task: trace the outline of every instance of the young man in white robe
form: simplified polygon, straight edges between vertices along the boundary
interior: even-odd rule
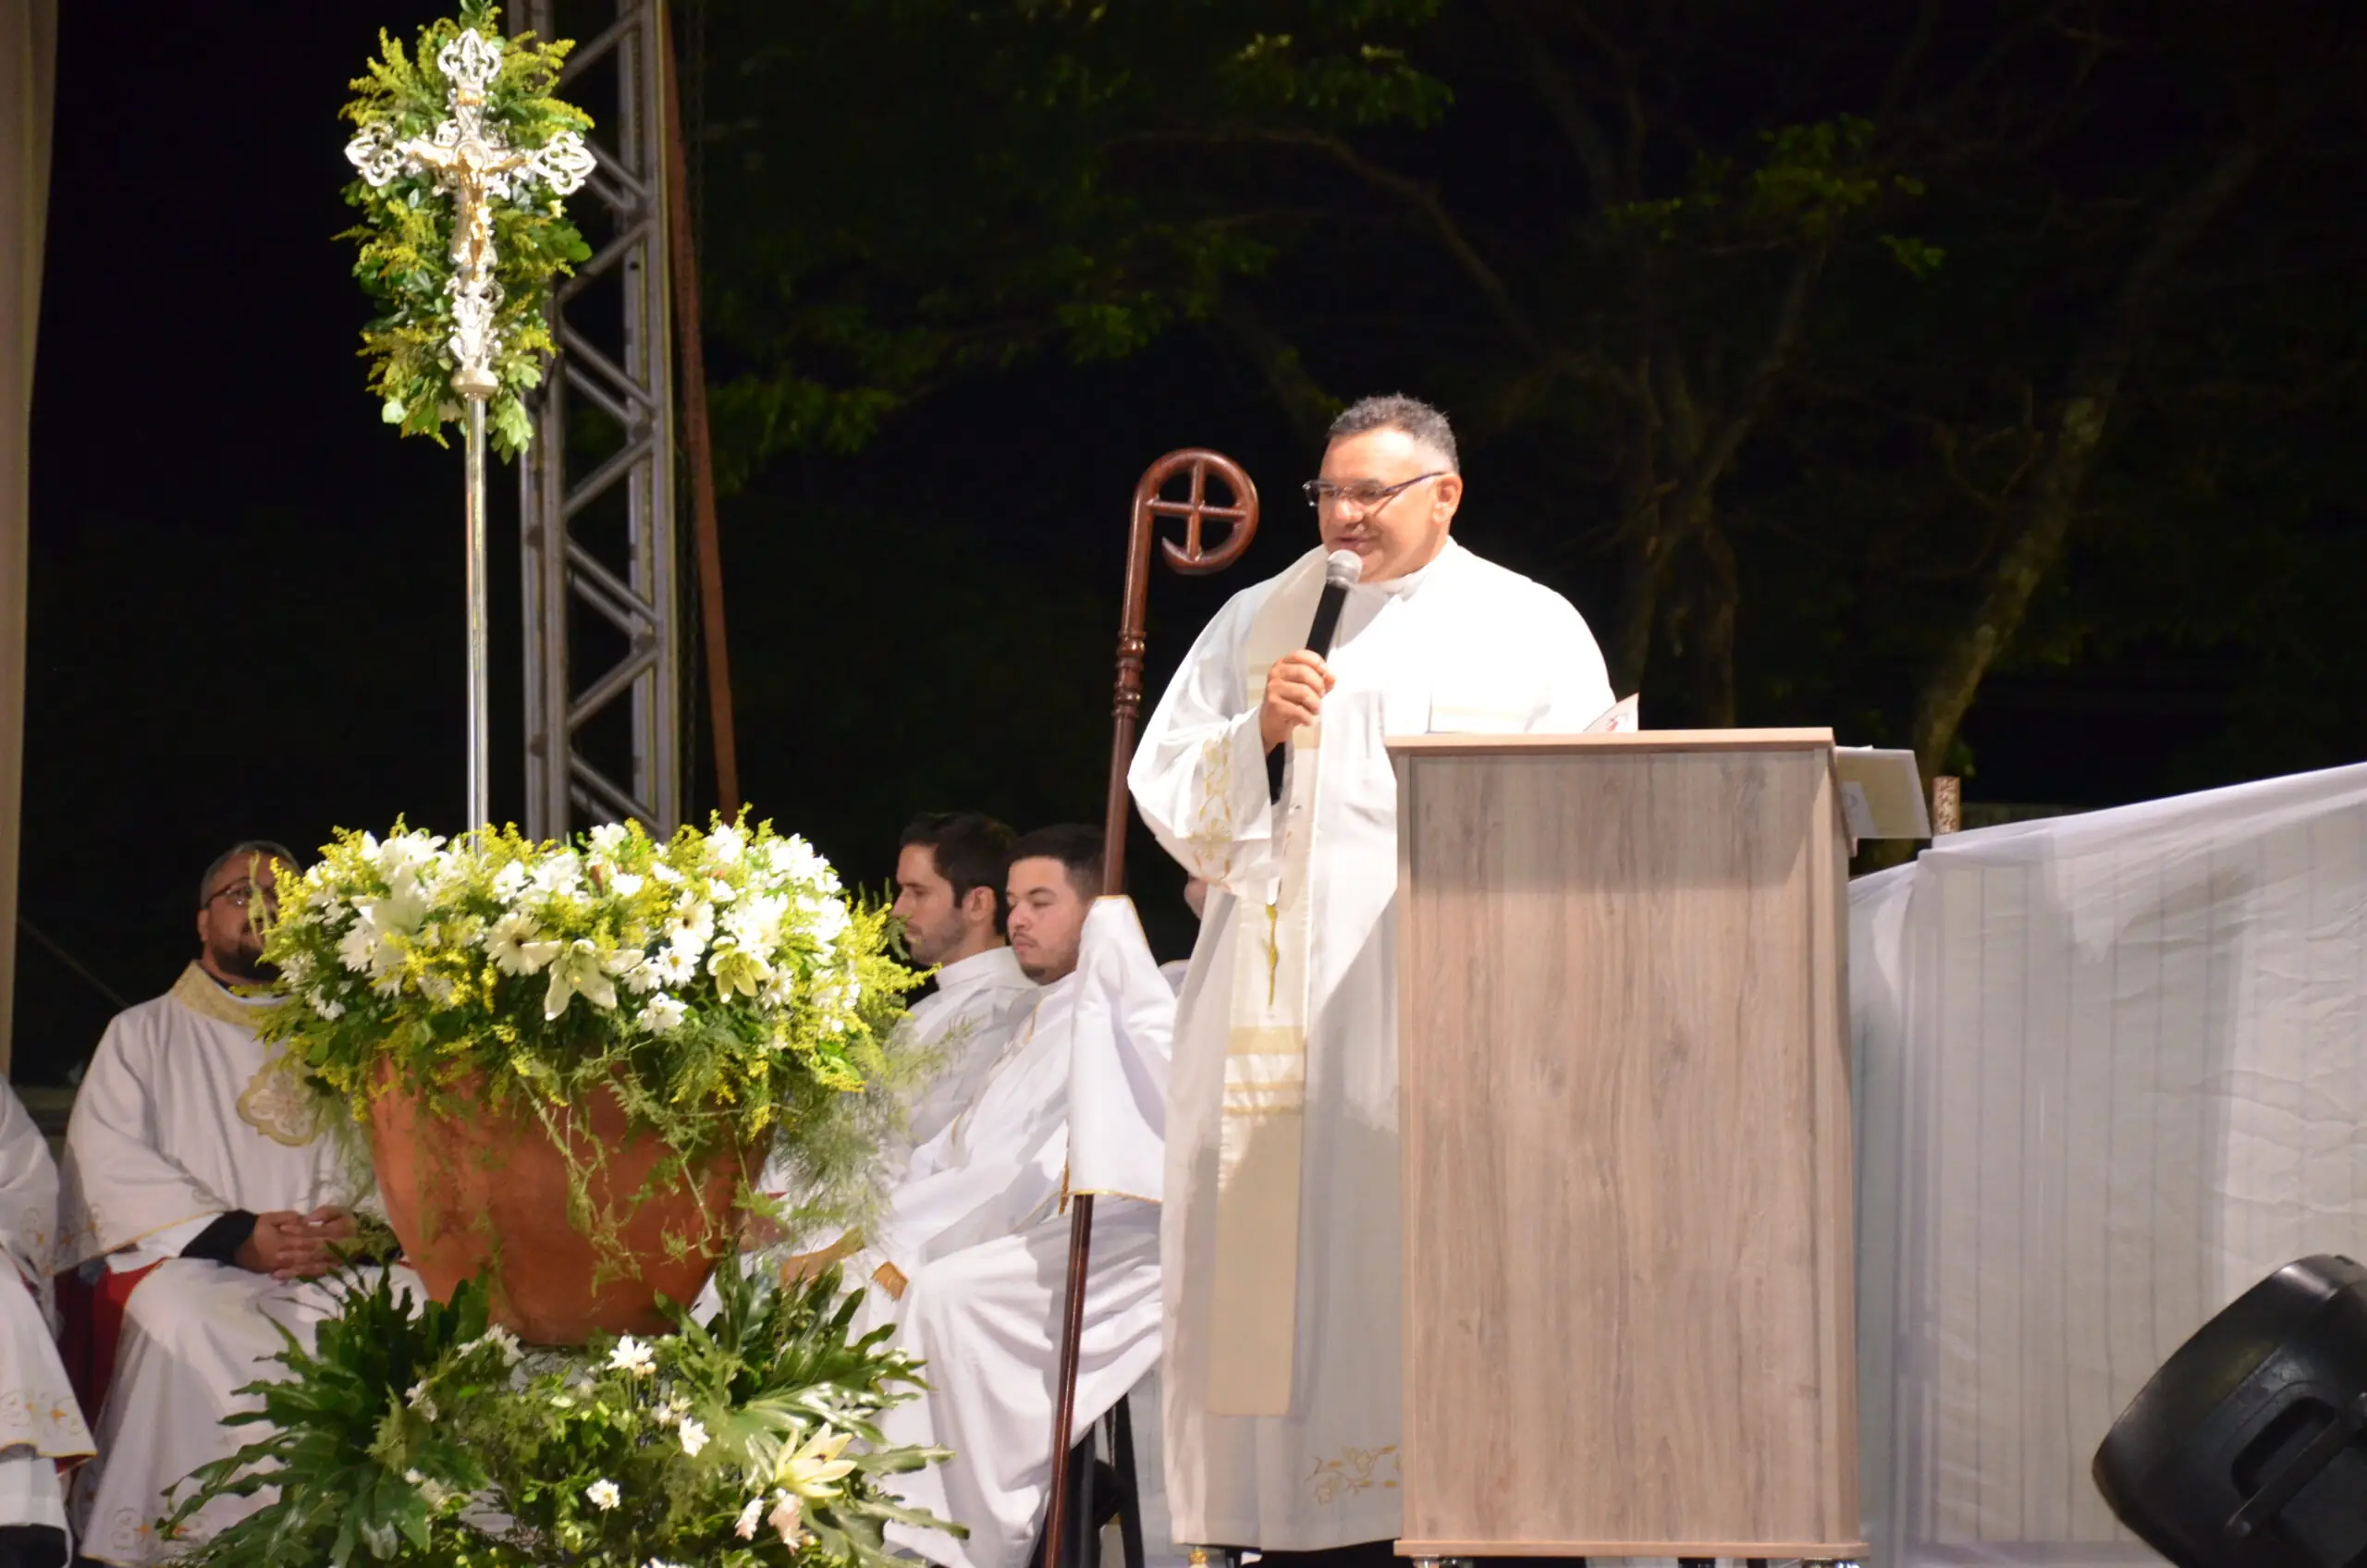
[[[931,993],[915,1002],[899,1027],[909,1047],[940,1056],[927,1081],[913,1098],[902,1147],[891,1156],[890,1179],[900,1176],[911,1151],[936,1137],[975,1099],[1000,1052],[990,1024],[1014,1003],[1036,990],[1037,984],[1024,972],[1005,937],[1004,887],[1014,834],[1003,824],[976,812],[929,814],[914,820],[902,834],[897,864],[894,912],[903,923],[906,945],[914,962],[936,967]]]
[[[1038,987],[1021,969],[1004,936],[1004,882],[1013,834],[1007,826],[979,812],[924,814],[906,827],[899,848],[894,912],[903,924],[906,948],[915,963],[936,966],[933,987],[897,1024],[897,1050],[932,1060],[925,1079],[905,1093],[902,1125],[890,1132],[879,1153],[873,1179],[887,1186],[900,1180],[914,1150],[939,1133],[975,1096],[999,1056],[1004,1037],[996,1025],[1007,1011]],[[842,1256],[861,1241],[831,1229],[798,1241],[803,1267]],[[761,1192],[791,1207],[797,1200],[794,1172],[776,1155],[758,1180]],[[752,1224],[743,1243],[751,1256],[779,1249],[780,1227],[760,1219]],[[717,1301],[711,1282],[693,1307],[695,1316],[711,1315]]]
[[[1382,397],[1351,406],[1333,425],[1318,480],[1309,483],[1320,543],[1283,573],[1238,594],[1202,632],[1153,715],[1129,773],[1134,800],[1163,846],[1212,888],[1181,1002],[1169,1111],[1165,1224],[1167,1481],[1176,1538],[1184,1542],[1279,1550],[1318,1550],[1392,1539],[1400,1533],[1399,1189],[1395,941],[1396,797],[1384,737],[1434,731],[1579,733],[1613,706],[1602,657],[1582,618],[1561,595],[1461,548],[1448,534],[1464,490],[1452,433],[1443,416],[1412,398]],[[1345,549],[1361,563],[1328,659],[1305,648],[1330,553]],[[1269,781],[1269,754],[1283,761],[1279,792]]]
[[[306,1340],[335,1303],[312,1279],[332,1267],[331,1246],[354,1235],[350,1208],[367,1184],[297,1077],[253,1033],[255,1010],[271,1004],[239,993],[264,984],[258,924],[290,851],[253,840],[222,855],[201,882],[196,921],[202,951],[166,995],[119,1014],[107,1028],[78,1094],[66,1140],[59,1263],[91,1277],[98,1301],[121,1305],[111,1372],[98,1420],[99,1457],[77,1473],[72,1509],[82,1554],[100,1562],[145,1565],[172,1554],[156,1526],[176,1484],[199,1464],[228,1454],[256,1433],[220,1426],[223,1417],[256,1403],[232,1391],[277,1372],[280,1323]],[[192,1537],[209,1533],[264,1501],[221,1499],[195,1522]]]
[[[52,1333],[51,1272],[57,1211],[58,1175],[46,1142],[13,1090],[0,1083],[0,1246],[13,1268],[0,1268],[0,1568],[63,1568],[68,1554],[67,1522],[61,1466],[85,1459],[94,1452],[92,1438]]]
[[[1165,1076],[1174,1003],[1128,900],[1100,898],[1100,835],[1088,827],[1044,828],[1018,841],[1009,875],[1010,939],[1018,962],[1043,989],[1004,1020],[1000,1057],[975,1100],[914,1157],[847,1274],[867,1286],[865,1326],[894,1322],[898,1345],[926,1363],[927,1394],[888,1412],[881,1427],[890,1442],[946,1446],[952,1460],[894,1480],[905,1502],[968,1526],[967,1538],[891,1525],[889,1540],[948,1568],[1022,1568],[1036,1542],[1049,1485],[1052,1406],[1071,1224],[1066,1200],[1091,1192],[1097,1203],[1075,1409],[1078,1436],[1149,1372],[1159,1354],[1159,1207]]]

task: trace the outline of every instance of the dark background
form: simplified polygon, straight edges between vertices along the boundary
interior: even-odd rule
[[[1020,137],[1056,49],[1038,35],[964,43],[955,7],[807,9],[713,2],[683,13],[716,382],[743,391],[780,374],[885,388],[885,411],[859,429],[749,436],[746,396],[718,401],[730,488],[721,513],[744,795],[870,887],[890,875],[897,827],[916,810],[976,805],[1024,827],[1099,816],[1127,498],[1143,466],[1171,447],[1211,445],[1247,465],[1271,509],[1250,559],[1221,581],[1155,584],[1150,694],[1224,594],[1279,568],[1312,538],[1295,487],[1318,457],[1306,421],[1218,298],[1251,303],[1337,397],[1400,387],[1442,398],[1466,429],[1465,543],[1560,587],[1600,631],[1619,613],[1613,487],[1584,433],[1617,423],[1579,400],[1542,421],[1444,266],[1369,184],[1288,165],[1289,153],[1129,165],[1137,127],[1090,178]],[[133,1001],[162,990],[189,954],[195,878],[214,851],[246,835],[317,845],[335,827],[458,826],[463,672],[459,452],[393,435],[362,387],[337,109],[382,27],[407,37],[435,6],[256,4],[231,27],[158,0],[65,13],[33,425],[31,672],[16,1076],[55,1083],[85,1060],[114,1004],[39,937]],[[1975,801],[2095,806],[2356,759],[2361,750],[2359,415],[2358,126],[2336,93],[2189,257],[2091,489],[2095,522],[2054,569],[2017,653],[1988,676],[1952,754]],[[1902,744],[1932,629],[1972,588],[1896,564],[1996,556],[1977,511],[1951,521],[1913,429],[1837,394],[1939,409],[1961,386],[2013,402],[2011,357],[2057,367],[2113,265],[2121,208],[2170,200],[2214,134],[2295,89],[2326,43],[2270,6],[2234,50],[2163,7],[1948,6],[1935,59],[1956,71],[2070,8],[2128,42],[2093,77],[1993,75],[1972,89],[2038,113],[2059,80],[2093,98],[2036,153],[1931,141],[1900,153],[1933,192],[1898,221],[1946,246],[1949,258],[1922,294],[1875,254],[1838,260],[1801,390],[1721,493],[1743,557],[1740,722],[1833,722],[1846,741]],[[1431,118],[1327,107],[1306,80],[1227,107],[1222,130],[1322,114],[1453,204],[1546,316],[1620,309],[1584,272],[1552,273],[1568,207],[1496,6],[1335,6],[1455,87]],[[1882,63],[1832,43],[1875,12],[1821,5],[1693,7],[1703,32],[1675,43],[1635,7],[1530,6],[1559,42],[1596,19],[1694,91],[1660,189],[1686,191],[1704,150],[1881,97]],[[1138,73],[1108,102],[1177,106],[1264,13],[1151,6],[1127,37],[1086,42],[1098,69]],[[514,474],[496,478],[496,815],[520,809]],[[1187,939],[1172,866],[1138,847],[1136,884],[1167,956]],[[1681,619],[1643,685],[1652,723],[1701,711],[1683,668]],[[1175,259],[1173,224],[1258,236],[1263,251],[1210,262],[1215,286]],[[1128,301],[1119,343],[1094,341],[1061,304],[1107,287]],[[1047,266],[1069,223],[1151,239]],[[916,370],[886,363],[879,337],[915,324],[938,336]],[[1014,153],[979,175],[1008,113]],[[1706,322],[1752,284],[1686,306]],[[702,754],[691,799],[715,803]]]

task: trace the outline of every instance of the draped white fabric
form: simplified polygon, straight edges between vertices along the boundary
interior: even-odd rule
[[[2116,1525],[2088,1476],[2093,1452],[2113,1420],[2162,1362],[2204,1320],[2279,1265],[2315,1252],[2357,1252],[2367,1240],[2367,767],[2350,767],[2073,817],[1950,836],[1911,865],[1852,886],[1851,986],[1857,1035],[1863,1450],[1870,1539],[1883,1563],[2135,1563],[2159,1561]]]
[[[55,0],[0,0],[0,1074],[10,1061],[21,789],[28,552],[29,426],[45,227],[56,28]]]

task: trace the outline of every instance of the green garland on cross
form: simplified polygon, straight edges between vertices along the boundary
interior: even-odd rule
[[[359,177],[344,189],[345,200],[363,215],[338,238],[359,241],[354,275],[380,310],[363,329],[361,356],[371,361],[370,386],[382,400],[385,422],[443,442],[442,425],[460,418],[460,400],[452,386],[454,203],[440,194],[435,172],[406,165],[377,185]],[[359,95],[341,111],[363,138],[389,146],[432,137],[451,114],[452,85],[437,64],[444,46],[467,31],[501,44],[499,70],[486,89],[484,124],[521,153],[542,148],[565,132],[587,132],[591,116],[552,94],[571,41],[541,42],[529,32],[505,41],[497,29],[499,8],[489,0],[463,0],[459,18],[438,18],[423,29],[411,54],[382,30],[381,54],[350,87]],[[547,288],[592,252],[558,198],[544,188],[527,187],[517,201],[493,204],[500,300],[493,324],[499,346],[491,362],[500,386],[487,410],[495,446],[512,457],[532,441],[532,424],[521,398],[543,379],[545,356],[554,349],[544,309]]]

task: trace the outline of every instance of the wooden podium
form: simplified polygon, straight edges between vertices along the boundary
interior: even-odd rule
[[[1399,942],[1404,1221],[1404,1556],[1562,1555],[1854,1559],[1859,1557],[1849,1092],[1844,982],[1846,849],[1829,730],[1643,731],[1587,737],[1430,735],[1393,741],[1400,824]]]

